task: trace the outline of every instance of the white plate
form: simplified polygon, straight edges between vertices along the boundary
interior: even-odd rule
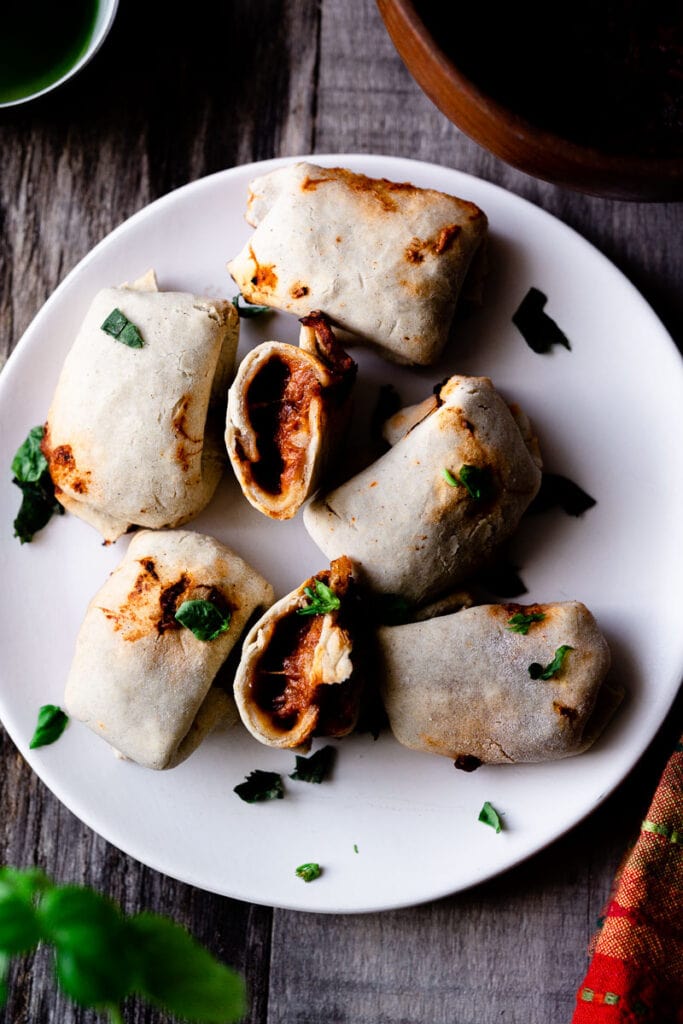
[[[581,519],[554,512],[524,521],[515,545],[530,601],[581,599],[593,610],[613,649],[615,675],[629,695],[599,743],[579,757],[551,764],[481,768],[472,774],[458,773],[447,759],[409,752],[386,734],[375,742],[367,735],[339,740],[335,778],[318,786],[289,781],[295,755],[261,746],[242,729],[211,736],[185,764],[165,774],[114,760],[108,746],[78,722],[72,722],[58,743],[31,752],[28,748],[40,704],[61,702],[65,676],[86,604],[122,556],[128,539],[104,548],[94,530],[71,515],[54,520],[27,546],[11,537],[20,494],[9,481],[9,462],[31,426],[43,422],[64,357],[95,290],[156,268],[161,287],[229,297],[237,291],[224,266],[250,234],[243,215],[248,180],[289,160],[238,167],[187,185],[142,210],[108,236],[72,271],[35,318],[0,378],[0,463],[6,468],[0,496],[0,569],[5,597],[1,626],[2,676],[0,715],[17,747],[44,782],[72,812],[121,850],[163,873],[205,889],[256,903],[309,911],[359,912],[413,904],[466,888],[512,866],[552,841],[593,810],[626,775],[653,737],[677,694],[683,663],[680,617],[683,403],[681,361],[673,342],[643,298],[610,262],[567,226],[514,194],[451,169],[391,157],[336,155],[311,159],[453,193],[478,203],[490,217],[492,244],[485,305],[462,323],[460,340],[446,360],[427,371],[400,370],[358,349],[360,422],[374,403],[379,385],[391,380],[406,401],[422,398],[450,371],[487,375],[530,414],[542,443],[546,468],[574,479],[598,501]],[[249,508],[229,473],[208,510],[191,525],[234,548],[273,582],[279,597],[326,564],[297,519],[288,523],[273,523]],[[531,285],[548,295],[547,311],[571,339],[572,348],[538,356],[528,348],[510,318]],[[287,798],[258,805],[243,804],[232,790],[255,767],[283,772]],[[296,342],[299,326],[293,317],[281,314],[242,322],[240,353],[267,336]],[[505,829],[500,835],[476,820],[485,799],[504,814]],[[296,866],[319,861],[325,873],[310,885],[294,876]]]

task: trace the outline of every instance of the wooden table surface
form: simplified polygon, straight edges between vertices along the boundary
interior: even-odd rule
[[[94,61],[68,85],[39,101],[0,112],[0,278],[1,344],[9,352],[52,291],[93,245],[127,217],[170,190],[215,171],[259,159],[315,153],[369,152],[411,157],[457,168],[497,183],[543,207],[579,231],[615,262],[644,294],[680,345],[683,333],[683,204],[647,204],[607,201],[556,188],[510,168],[461,134],[423,95],[396,55],[373,0],[233,0],[223,3],[197,0],[178,17],[168,5],[121,0],[114,29]],[[120,901],[128,912],[146,908],[173,915],[221,958],[245,974],[250,988],[249,1024],[492,1024],[501,1020],[537,1024],[568,1022],[587,963],[587,946],[620,856],[637,829],[682,722],[680,698],[649,750],[612,797],[567,836],[505,875],[461,894],[412,909],[363,915],[319,915],[269,909],[212,895],[165,877],[125,856],[78,821],[38,780],[4,732],[0,732],[0,842],[4,864],[41,866],[56,879],[88,884]],[[12,1024],[93,1024],[99,1016],[75,1007],[56,992],[45,951],[14,965],[3,1020]],[[127,1008],[127,1021],[152,1024],[169,1019],[164,1014],[134,1003]]]

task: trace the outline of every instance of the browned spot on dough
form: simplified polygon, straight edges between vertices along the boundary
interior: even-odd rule
[[[191,401],[191,395],[183,395],[174,408],[171,419],[171,428],[178,439],[175,449],[175,458],[185,473],[190,467],[190,462],[201,450],[203,446],[202,438],[194,438],[188,432],[188,411]]]
[[[156,569],[155,563],[151,557],[146,557],[138,560],[146,572],[156,580],[159,578]]]
[[[67,492],[78,494],[86,494],[88,490],[88,479],[91,475],[89,470],[81,471],[77,466],[75,457],[71,446],[67,444],[52,448],[48,424],[46,425],[40,447],[42,452],[47,460],[49,472],[54,485],[56,494]]]
[[[553,709],[560,717],[568,719],[571,722],[575,721],[578,715],[578,710],[562,704],[558,701],[553,701]]]
[[[424,262],[428,255],[435,256],[440,256],[449,249],[462,230],[460,225],[454,223],[443,227],[435,238],[422,239],[418,237],[414,237],[405,249],[405,258],[409,263],[418,264]]]
[[[299,299],[305,297],[309,292],[309,287],[304,284],[297,284],[299,283],[293,285],[290,289],[290,295],[295,299]]]
[[[255,271],[251,279],[251,284],[258,289],[267,289],[273,291],[276,289],[278,281],[274,264],[259,264],[251,246],[250,245],[249,250],[250,255],[255,267]]]
[[[337,236],[335,240],[337,244],[340,244],[342,242],[342,238],[341,236]]]
[[[370,486],[370,488],[376,487],[378,484],[378,482],[376,481],[372,481],[369,486]]]
[[[181,624],[175,618],[176,610],[181,602],[180,597],[190,584],[190,578],[184,573],[178,580],[162,589],[159,598],[160,613],[156,623],[157,632],[161,635],[167,630],[181,628]]]

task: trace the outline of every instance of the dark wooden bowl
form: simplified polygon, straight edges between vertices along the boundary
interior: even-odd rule
[[[677,155],[657,155],[656,149],[644,155],[606,151],[592,145],[580,144],[550,130],[547,124],[542,128],[490,94],[459,68],[444,47],[444,32],[423,20],[421,5],[410,0],[377,0],[377,5],[393,43],[407,68],[423,91],[450,120],[472,139],[509,164],[533,176],[564,187],[606,198],[647,201],[670,201],[683,199],[683,128],[679,137]],[[450,6],[450,14],[444,14],[444,27],[457,13],[458,7]],[[447,0],[442,0],[442,10],[449,11]],[[496,12],[489,8],[491,18]]]

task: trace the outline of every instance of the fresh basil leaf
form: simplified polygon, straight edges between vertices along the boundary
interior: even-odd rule
[[[296,765],[294,772],[288,776],[292,779],[312,783],[321,783],[327,776],[335,760],[336,751],[334,747],[327,745],[310,756],[306,757],[299,755],[295,755]]]
[[[295,874],[306,882],[310,882],[318,878],[322,874],[322,870],[319,864],[314,862],[303,864],[296,869]]]
[[[39,922],[32,902],[15,893],[2,896],[0,900],[0,951],[10,955],[28,952],[39,942],[42,936]]]
[[[233,306],[237,309],[238,314],[240,318],[252,318],[272,311],[271,307],[252,304],[245,300],[241,293],[239,293],[233,297],[232,302]]]
[[[483,500],[490,496],[491,488],[490,472],[487,467],[481,467],[464,464],[456,477],[448,468],[442,468],[442,476],[451,487],[464,486],[474,500]]]
[[[529,675],[533,679],[537,679],[548,680],[554,677],[561,669],[565,660],[567,653],[575,648],[568,645],[561,645],[556,651],[552,661],[545,667],[538,663],[532,663],[528,668]]]
[[[42,870],[36,868],[24,869],[17,869],[10,867],[2,867],[0,871],[0,899],[11,894],[15,894],[32,903],[36,895],[47,890],[52,884]]]
[[[310,587],[304,587],[304,592],[311,604],[297,608],[297,614],[302,615],[327,614],[339,608],[341,604],[339,597],[324,583],[320,580],[314,580],[315,594]]]
[[[542,476],[541,485],[538,493],[529,506],[528,511],[531,515],[544,512],[554,507],[559,507],[566,513],[576,517],[580,516],[586,511],[598,503],[580,487],[568,478],[562,475],[544,472]]]
[[[70,998],[83,1005],[100,1006],[107,1004],[117,1004],[133,990],[136,981],[135,952],[130,943],[125,920],[114,902],[91,889],[77,886],[62,886],[51,889],[43,896],[39,909],[39,917],[46,940],[54,946],[56,974],[61,987]]]
[[[219,962],[181,926],[158,915],[150,913],[141,913],[128,919],[128,928],[138,963],[136,988],[145,998],[184,1020],[222,1024],[241,1020],[246,1012],[246,993],[243,979],[234,971]]]
[[[355,853],[358,854],[359,852],[359,850],[357,844],[353,844],[353,848]]]
[[[500,816],[490,802],[485,801],[478,817],[478,820],[491,827],[499,834],[502,830],[502,822]]]
[[[138,328],[116,307],[107,317],[101,326],[103,331],[120,342],[132,348],[142,348],[145,344]]]
[[[282,799],[285,795],[281,775],[277,773],[256,769],[247,776],[244,782],[235,787],[233,791],[245,802],[251,803],[275,799]]]
[[[570,350],[571,346],[569,341],[557,324],[544,310],[548,297],[535,287],[531,287],[512,317],[512,321],[518,329],[526,342],[533,351],[539,354],[549,353],[553,345],[560,345]]]
[[[31,429],[25,440],[17,451],[11,465],[11,471],[19,482],[38,482],[43,474],[48,468],[48,464],[40,446],[44,436],[44,427],[40,425]]]
[[[48,473],[45,481],[40,483],[22,482],[14,478],[13,482],[22,490],[22,500],[19,512],[13,523],[14,531],[14,536],[18,538],[22,544],[31,542],[35,534],[45,526],[54,513],[60,515],[64,513],[64,507],[54,498],[54,489]]]
[[[180,605],[175,614],[175,618],[185,627],[189,629],[198,640],[206,642],[213,640],[229,629],[231,620],[231,611],[222,612],[212,601],[200,600],[185,601]]]
[[[44,705],[39,709],[37,725],[29,746],[33,749],[54,743],[62,734],[68,722],[68,716],[63,710],[53,704]]]
[[[2,1009],[6,1003],[8,994],[7,979],[10,963],[10,957],[0,951],[0,1009]]]
[[[527,614],[521,612],[514,614],[509,618],[506,629],[512,632],[524,635],[527,635],[530,627],[533,623],[545,620],[545,613],[540,612]]]

